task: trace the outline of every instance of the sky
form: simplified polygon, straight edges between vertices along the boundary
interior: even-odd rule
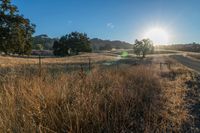
[[[33,35],[46,34],[51,37],[59,37],[73,31],[86,32],[90,38],[97,38],[113,40],[119,40],[128,42],[133,43],[137,39],[142,39],[145,34],[151,29],[155,27],[159,27],[165,30],[169,36],[169,40],[168,40],[170,44],[179,43],[183,43],[200,42],[200,0],[13,0],[13,4],[18,6],[20,13],[24,15],[26,18],[30,19],[32,23],[36,24],[36,33]]]

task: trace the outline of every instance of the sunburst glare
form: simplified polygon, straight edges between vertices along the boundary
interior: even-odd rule
[[[163,28],[159,27],[156,27],[152,28],[149,30],[144,34],[144,38],[148,38],[152,40],[155,45],[165,45],[169,43],[169,35],[167,31]]]

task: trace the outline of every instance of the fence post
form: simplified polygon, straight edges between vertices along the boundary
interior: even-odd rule
[[[41,55],[39,55],[39,75],[41,78]]]
[[[91,58],[88,58],[89,62],[88,66],[89,64],[89,71],[91,71]]]

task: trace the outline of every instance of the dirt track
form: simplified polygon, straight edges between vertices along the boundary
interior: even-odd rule
[[[199,73],[200,73],[200,61],[191,59],[182,55],[171,55],[170,57],[176,60],[185,66]]]

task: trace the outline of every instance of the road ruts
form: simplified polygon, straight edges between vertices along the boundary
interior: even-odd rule
[[[193,60],[182,55],[171,55],[170,57],[176,60],[180,63],[189,68],[199,73],[200,73],[200,61],[196,60]]]

